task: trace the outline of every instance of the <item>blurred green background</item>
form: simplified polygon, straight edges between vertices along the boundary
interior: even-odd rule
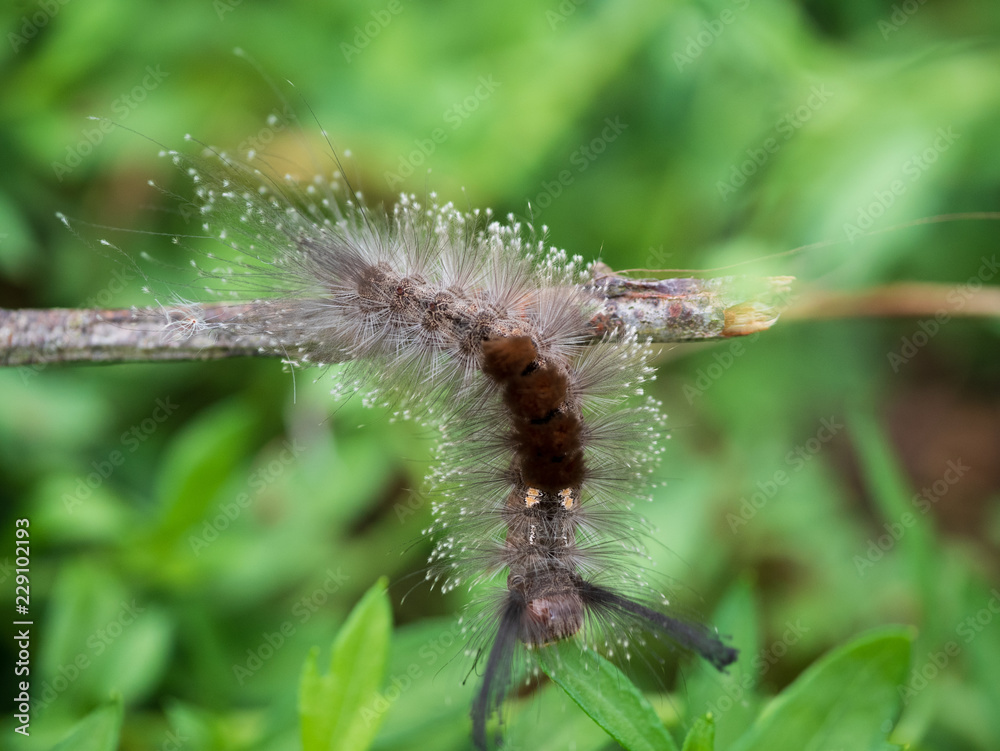
[[[185,132],[230,151],[257,145],[298,165],[324,150],[322,125],[370,202],[388,202],[403,189],[526,216],[549,227],[551,243],[618,268],[714,268],[829,239],[841,244],[745,267],[749,273],[796,275],[801,295],[913,280],[947,284],[958,307],[979,284],[997,285],[997,222],[949,222],[856,237],[926,216],[1000,208],[1000,5],[990,2],[728,0],[721,2],[383,2],[343,4],[309,2],[50,0],[4,4],[0,55],[0,306],[34,307],[150,304],[139,276],[95,239],[108,236],[133,259],[147,252],[182,268],[186,257],[159,234],[198,231],[184,205],[191,189],[147,138],[181,149]],[[382,574],[390,575],[397,628],[389,675],[419,674],[385,713],[377,748],[467,749],[471,690],[454,623],[464,595],[428,593],[420,583],[431,500],[419,494],[434,436],[383,412],[329,399],[330,374],[286,373],[275,360],[193,364],[18,368],[0,372],[0,487],[5,591],[12,592],[13,520],[31,521],[34,715],[30,740],[15,736],[5,711],[0,746],[45,749],[115,691],[125,700],[122,749],[294,749],[298,744],[295,708],[298,674],[311,646],[328,645],[352,604]],[[923,319],[787,321],[753,341],[663,348],[656,386],[674,429],[653,503],[641,510],[658,531],[650,552],[679,604],[732,634],[753,689],[689,666],[663,680],[671,694],[655,703],[677,733],[711,709],[724,750],[772,696],[828,649],[880,624],[912,624],[917,632],[911,681],[899,690],[905,709],[890,738],[918,750],[1000,748],[1000,322],[954,318],[936,326],[931,308]],[[598,749],[611,742],[561,696],[517,702],[510,725],[515,747]],[[56,211],[82,221],[135,231],[65,229]],[[140,134],[104,130],[90,116],[111,118]],[[182,196],[178,202],[147,186],[149,179]],[[169,280],[183,277],[165,266],[150,272]],[[259,67],[232,53],[239,46]]]

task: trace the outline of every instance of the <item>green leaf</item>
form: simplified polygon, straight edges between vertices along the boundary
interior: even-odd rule
[[[157,686],[170,664],[174,627],[171,611],[150,602],[139,606],[134,610],[129,607],[130,603],[123,603],[111,625],[123,624],[121,634],[110,644],[101,660],[99,673],[94,676],[98,689],[119,691],[130,704],[147,699]]]
[[[5,196],[0,196],[0,246],[0,272],[12,279],[27,281],[27,272],[33,263],[38,263],[37,254],[31,253],[34,243],[30,229],[15,205]]]
[[[758,713],[761,701],[756,688],[760,680],[761,669],[759,656],[760,636],[759,618],[754,599],[754,588],[749,578],[741,577],[725,594],[708,622],[719,630],[729,643],[740,650],[738,661],[721,673],[705,660],[698,660],[693,666],[687,685],[688,717],[711,715],[716,740],[720,748],[727,748],[751,726]]]
[[[158,473],[161,504],[165,511],[156,533],[165,541],[170,541],[201,520],[211,510],[219,492],[230,479],[231,474],[246,455],[253,436],[254,419],[252,410],[244,403],[234,400],[224,406],[208,411],[183,430],[173,439]]]
[[[386,714],[374,747],[388,751],[403,748],[409,751],[427,751],[444,748],[461,748],[469,743],[469,710],[478,687],[475,680],[464,680],[470,667],[461,657],[463,637],[461,632],[462,624],[454,617],[421,620],[396,629],[393,634],[387,673],[401,678],[399,698],[392,702],[392,711]],[[586,719],[592,733],[594,725]]]
[[[901,712],[901,700],[897,688],[905,679],[909,668],[912,632],[907,628],[891,627],[872,631],[829,653],[811,666],[767,706],[752,728],[734,746],[732,751],[814,751],[842,748],[860,751],[867,749],[884,750],[887,736]]]
[[[865,557],[856,562],[860,575],[865,576],[895,545],[908,563],[913,584],[920,589],[928,602],[935,600],[938,580],[930,554],[934,550],[933,537],[933,525],[926,516],[931,504],[924,498],[923,505],[913,503],[916,497],[893,451],[892,446],[875,419],[859,409],[850,416],[850,427],[859,463],[866,484],[884,520],[876,536],[877,544],[869,543],[868,548],[860,554]]]
[[[595,725],[593,720],[557,685],[551,683],[542,690],[520,701],[516,700],[510,701],[504,711],[504,718],[496,727],[503,739],[500,747],[506,751],[562,750],[585,751],[600,751],[619,750],[620,746],[610,741],[608,735]],[[462,741],[447,748],[469,749],[467,711],[465,711],[461,728],[464,734]],[[408,744],[391,747],[392,751],[402,748],[409,750]],[[441,743],[435,749],[445,747]]]
[[[541,667],[552,680],[621,746],[629,751],[676,751],[677,746],[653,708],[639,690],[618,668],[593,651],[584,652],[575,642],[563,641],[539,651]]]
[[[318,649],[313,649],[305,664],[300,684],[299,707],[303,751],[363,751],[370,746],[378,730],[385,708],[381,706],[379,688],[382,684],[388,654],[392,623],[391,609],[386,591],[387,580],[383,577],[368,591],[349,616],[333,643],[329,672],[321,675],[317,667]]]
[[[73,727],[67,736],[53,747],[51,751],[116,751],[123,719],[123,708],[120,696],[115,696],[110,703],[95,710]]]
[[[713,717],[709,714],[702,717],[697,720],[685,739],[682,751],[714,751],[715,725]]]

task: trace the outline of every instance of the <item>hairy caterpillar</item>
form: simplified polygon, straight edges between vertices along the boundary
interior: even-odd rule
[[[644,634],[663,635],[722,669],[736,659],[736,652],[705,627],[661,613],[662,598],[635,571],[634,558],[642,555],[641,528],[627,511],[655,462],[663,419],[654,401],[629,406],[652,374],[646,345],[632,332],[586,347],[594,301],[581,260],[547,247],[531,228],[513,221],[497,222],[488,211],[460,211],[450,204],[424,204],[405,195],[388,215],[366,209],[340,180],[317,178],[304,185],[289,176],[276,177],[266,160],[251,154],[246,162],[211,152],[205,159],[164,152],[195,181],[205,231],[237,252],[236,260],[201,271],[210,288],[255,301],[237,322],[199,324],[267,334],[297,364],[349,363],[337,392],[364,387],[442,428],[440,462],[432,477],[435,521],[426,532],[437,538],[427,577],[444,591],[463,585],[482,588],[480,602],[469,621],[484,680],[472,707],[474,741],[485,748],[487,719],[502,706],[525,652],[578,634],[593,647],[641,642]]]

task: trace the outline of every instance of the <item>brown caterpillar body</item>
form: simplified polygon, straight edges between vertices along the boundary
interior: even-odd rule
[[[434,524],[426,531],[437,538],[427,578],[445,591],[464,584],[488,592],[469,622],[474,646],[486,654],[482,686],[472,707],[475,744],[485,748],[487,718],[501,707],[524,651],[578,635],[591,645],[636,639],[635,634],[663,635],[724,669],[737,655],[705,627],[676,620],[658,611],[664,601],[646,584],[633,561],[642,554],[639,531],[626,513],[656,458],[663,419],[654,401],[630,407],[627,402],[651,375],[647,347],[631,333],[592,347],[583,346],[594,304],[579,259],[547,247],[511,217],[506,225],[493,221],[489,212],[459,212],[450,204],[425,206],[405,195],[388,217],[359,207],[335,182],[317,180],[306,187],[227,157],[206,161],[166,152],[196,179],[206,229],[242,255],[235,265],[202,277],[220,281],[233,297],[257,296],[254,311],[232,327],[270,334],[294,362],[322,364],[349,361],[342,388],[374,387],[396,404],[439,424],[443,434],[438,467],[429,479],[437,495]]]
[[[513,458],[510,470],[515,486],[510,494],[503,514],[507,530],[505,546],[509,553],[507,588],[526,604],[519,637],[523,643],[539,645],[574,635],[583,625],[583,604],[576,592],[571,557],[575,549],[577,500],[586,474],[581,439],[582,422],[578,407],[568,401],[569,375],[564,364],[556,361],[538,362],[538,350],[527,335],[484,342],[482,371],[500,385],[504,404],[509,412]]]

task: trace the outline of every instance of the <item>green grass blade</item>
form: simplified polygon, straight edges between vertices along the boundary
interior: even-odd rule
[[[386,580],[382,577],[365,595],[351,613],[333,643],[329,672],[321,675],[318,668],[318,650],[314,649],[306,660],[300,685],[299,706],[303,751],[365,751],[371,744],[379,728],[383,714],[377,705],[386,666],[392,626],[392,614],[386,590]]]
[[[620,745],[628,751],[677,751],[677,746],[653,708],[639,689],[614,665],[592,651],[584,653],[576,643],[563,641],[540,651],[539,655],[542,668],[553,681]]]
[[[815,751],[842,748],[858,751],[886,749],[886,736],[901,712],[901,698],[897,688],[905,681],[909,668],[912,634],[908,628],[892,627],[874,630],[827,654],[811,666],[767,706],[755,724],[733,747],[733,751]]]
[[[682,751],[714,751],[715,725],[713,717],[709,714],[698,719],[693,726],[685,739]]]
[[[708,621],[724,635],[727,642],[740,650],[739,659],[722,674],[706,661],[700,659],[691,666],[686,684],[687,716],[692,718],[711,714],[715,739],[720,748],[726,748],[750,727],[758,714],[762,702],[757,690],[761,674],[760,645],[760,620],[754,600],[754,587],[748,577],[743,577],[733,584],[721,599],[717,608]]]
[[[855,565],[860,576],[865,577],[887,555],[898,545],[898,552],[905,556],[913,582],[921,589],[930,602],[934,600],[937,577],[933,575],[931,554],[935,547],[933,525],[927,515],[932,503],[913,491],[887,437],[874,418],[860,411],[852,414],[849,424],[860,468],[867,486],[884,521],[863,552],[855,557]]]
[[[117,696],[108,704],[96,709],[75,725],[67,736],[53,747],[51,751],[117,751],[120,732],[124,714],[121,697]]]

